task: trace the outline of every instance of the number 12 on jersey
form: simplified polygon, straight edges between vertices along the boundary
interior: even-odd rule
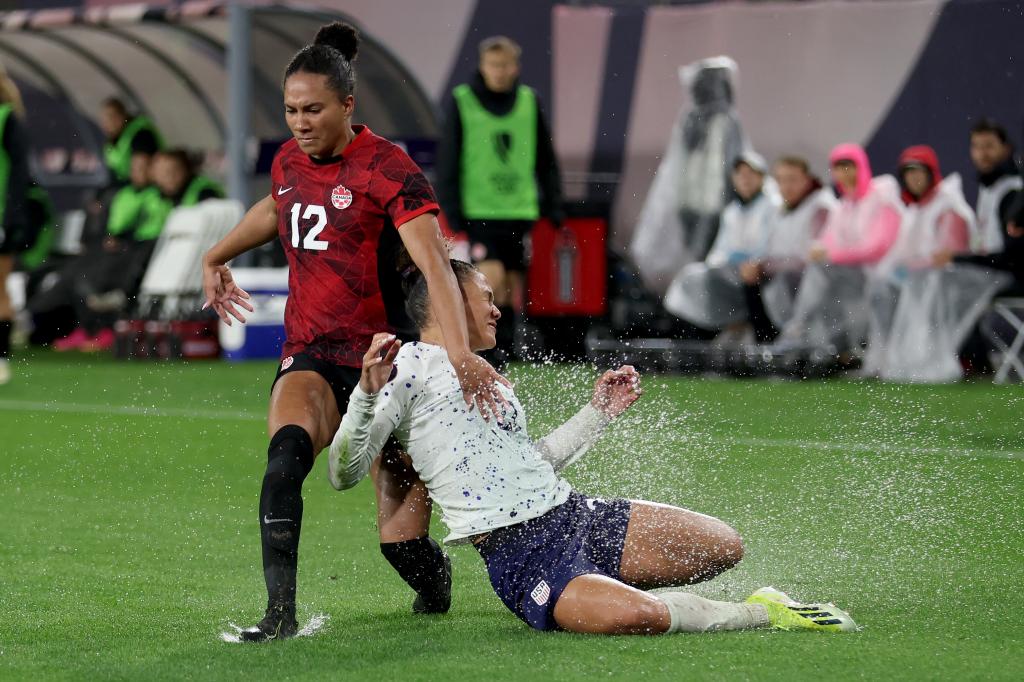
[[[306,205],[304,213],[302,213],[302,205],[297,203],[291,206],[291,245],[295,248],[300,248],[300,235],[299,226],[300,214],[302,220],[316,219],[316,223],[309,229],[301,243],[301,247],[308,250],[322,251],[328,249],[328,242],[316,238],[323,231],[327,224],[327,214],[324,206],[318,205]]]

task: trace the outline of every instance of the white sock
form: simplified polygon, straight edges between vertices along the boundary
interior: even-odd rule
[[[768,626],[769,622],[767,612],[763,605],[726,602],[710,600],[697,595],[683,592],[663,592],[654,595],[666,604],[670,614],[671,622],[668,632],[698,632],[751,629]]]

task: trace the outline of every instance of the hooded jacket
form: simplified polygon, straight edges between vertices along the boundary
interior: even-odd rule
[[[968,250],[969,236],[975,225],[973,213],[963,196],[959,174],[954,173],[943,179],[937,156],[930,146],[920,145],[907,148],[899,157],[899,171],[903,202],[906,206],[896,242],[879,263],[878,274],[897,274],[904,269],[918,269],[930,266],[934,255],[940,251],[959,253]],[[919,197],[914,197],[903,184],[903,170],[910,165],[922,165],[930,172],[930,187]]]
[[[866,152],[860,145],[850,143],[838,145],[830,155],[830,166],[845,160],[853,163],[857,171],[855,190],[849,193],[840,185],[841,200],[838,207],[831,213],[823,231],[820,242],[826,251],[828,261],[834,264],[852,266],[872,265],[878,262],[894,244],[898,235],[901,217],[898,186],[893,177],[887,175],[872,179],[871,169]]]

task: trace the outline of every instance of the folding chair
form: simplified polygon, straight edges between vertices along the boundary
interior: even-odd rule
[[[1024,298],[998,298],[993,301],[990,312],[982,320],[980,328],[987,339],[993,343],[1000,357],[994,378],[996,384],[1006,383],[1010,378],[1011,371],[1016,373],[1016,381],[1024,380],[1024,360],[1022,360],[1022,349],[1024,349]],[[1006,341],[1011,335],[1013,340]]]
[[[175,317],[182,304],[202,296],[202,258],[206,251],[227,234],[242,217],[244,210],[240,203],[232,200],[207,200],[195,206],[175,209],[170,215],[157,243],[143,278],[138,299],[141,311],[148,311],[148,316],[164,319]]]

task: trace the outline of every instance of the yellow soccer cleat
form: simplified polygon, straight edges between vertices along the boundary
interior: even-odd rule
[[[756,591],[746,599],[746,603],[759,604],[766,608],[771,627],[784,630],[804,629],[829,632],[852,632],[858,629],[850,615],[833,604],[803,604],[796,602],[784,593],[772,587],[765,587]]]

